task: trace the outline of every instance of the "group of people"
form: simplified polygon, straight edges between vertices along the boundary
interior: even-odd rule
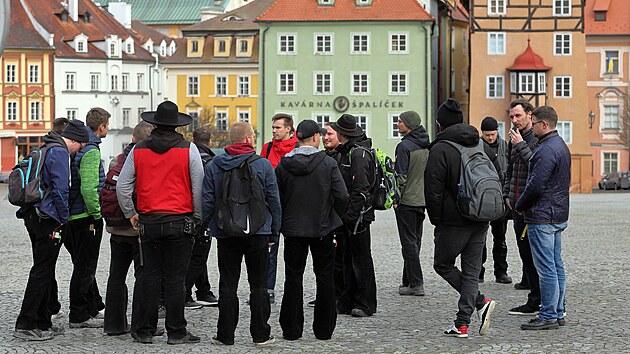
[[[248,272],[251,339],[258,346],[275,342],[269,323],[270,307],[274,302],[279,243],[284,242],[285,282],[279,320],[284,340],[297,340],[304,335],[303,277],[310,249],[316,281],[316,298],[307,304],[314,307],[313,333],[320,340],[332,338],[338,314],[364,318],[377,313],[377,288],[372,256],[370,227],[375,218],[371,195],[377,172],[373,144],[351,114],[344,114],[323,128],[313,120],[302,120],[295,128],[292,116],[281,113],[272,117],[273,138],[256,155],[254,130],[249,123],[237,122],[230,127],[225,154],[215,156],[209,148],[210,136],[208,129],[195,130],[191,144],[176,129],[193,121],[173,103],[165,100],[155,111],[142,113],[142,121],[134,128],[132,143],[110,163],[107,175],[103,169],[98,144],[107,134],[110,114],[97,107],[86,116],[87,127],[77,120],[65,121],[66,127],[48,132],[43,142],[50,144],[41,178],[51,191],[35,206],[18,210],[18,217],[23,218],[32,243],[34,261],[13,335],[26,340],[46,340],[64,332],[63,327],[52,325],[51,315],[59,311],[54,270],[61,244],[65,244],[75,265],[70,288],[70,328],[101,328],[109,335],[131,334],[135,342],[147,344],[166,332],[157,325],[160,309],[165,309],[167,344],[197,343],[201,339],[188,331],[184,308],[218,305],[219,315],[213,344],[232,345],[239,316],[238,285],[243,257]],[[549,329],[564,325],[565,274],[561,256],[561,233],[567,227],[570,172],[570,152],[555,129],[558,117],[552,107],[544,106],[535,110],[526,100],[514,100],[510,106],[511,128],[508,143],[498,136],[498,122],[490,116],[483,120],[480,132],[466,123],[458,101],[449,98],[437,111],[438,134],[432,143],[418,113],[411,111],[400,113],[397,130],[403,137],[395,151],[395,168],[399,191],[394,207],[404,264],[398,294],[405,296],[425,296],[420,254],[425,210],[435,229],[434,270],[460,294],[456,320],[443,334],[466,338],[474,311],[480,316],[479,334],[486,335],[496,303],[478,290],[484,279],[485,245],[489,223],[469,220],[458,208],[461,154],[449,141],[470,149],[482,145],[502,183],[506,215],[492,221],[494,273],[498,283],[512,283],[507,271],[505,236],[508,218],[513,218],[524,274],[517,287],[530,289],[527,303],[510,310],[510,314],[539,315],[523,325],[522,329]],[[103,186],[114,191],[124,222],[107,224],[111,248],[111,263],[104,304],[94,280],[103,226],[99,197]],[[211,236],[216,238],[219,276],[218,300],[209,288],[207,265]],[[127,273],[132,262],[136,271],[130,324],[127,318]],[[456,257],[461,257],[461,270],[455,266]],[[192,297],[192,286],[196,286],[196,301]]]

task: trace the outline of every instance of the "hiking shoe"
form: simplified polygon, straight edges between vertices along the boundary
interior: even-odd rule
[[[316,302],[315,298],[314,300],[308,302],[307,305],[310,307],[314,308],[316,303]]]
[[[40,341],[49,340],[53,338],[54,336],[51,332],[47,331],[42,331],[38,329],[15,329],[13,336],[17,338],[29,341]]]
[[[527,303],[516,307],[509,310],[509,314],[511,315],[515,315],[532,316],[538,315],[539,311],[539,306],[531,306],[531,305]]]
[[[190,300],[185,303],[185,309],[190,310],[195,309],[199,309],[203,307],[203,305],[202,304],[192,300]]]
[[[400,295],[407,295],[408,293],[409,286],[407,285],[399,285],[398,291]]]
[[[210,307],[214,307],[218,306],[218,300],[211,291],[208,295],[201,296],[197,296],[196,302],[204,306]]]
[[[261,342],[255,342],[253,343],[257,346],[262,346],[271,344],[275,342],[275,337],[273,336],[268,336],[270,337],[266,340]]]
[[[187,332],[185,336],[182,338],[177,339],[169,337],[167,341],[167,344],[175,345],[180,344],[190,344],[199,343],[200,341],[200,337],[194,335],[189,332]]]
[[[565,326],[566,324],[565,318],[558,318],[557,321],[558,325],[561,326]]]
[[[159,337],[164,335],[165,331],[166,330],[162,327],[159,328],[157,328],[153,333],[154,338],[155,337]]]
[[[214,335],[211,339],[211,344],[218,345],[233,345],[234,343],[235,342],[227,343],[220,340],[215,336]]]
[[[510,277],[506,274],[499,274],[501,275],[497,275],[495,281],[498,283],[504,284],[508,284],[512,283],[512,278]]]
[[[137,333],[133,332],[131,334],[134,342],[138,343],[147,344],[151,344],[153,343],[153,339],[152,336],[139,336]]]
[[[524,330],[538,330],[557,329],[559,328],[559,324],[558,324],[557,320],[544,320],[537,318],[531,320],[527,323],[521,325],[521,329]]]
[[[517,290],[529,290],[530,288],[528,284],[521,282],[514,284],[514,288]]]
[[[61,318],[65,316],[65,312],[64,311],[60,309],[56,314],[52,314],[51,319],[57,319]]]
[[[165,319],[166,317],[166,310],[164,305],[160,305],[158,309],[158,319]]]
[[[371,316],[364,311],[360,309],[356,308],[355,308],[351,310],[351,315],[354,317],[366,317]]]
[[[91,318],[87,320],[82,322],[77,323],[71,322],[69,324],[69,328],[103,328],[104,326],[104,320],[101,319]]]
[[[453,337],[462,338],[467,338],[468,336],[468,326],[465,325],[457,327],[454,324],[452,327],[444,331],[444,335]]]
[[[412,286],[408,287],[407,295],[418,296],[425,296],[425,292],[423,286],[424,285],[418,285],[416,286]]]
[[[100,310],[97,315],[96,315],[92,318],[104,320],[104,311],[106,310],[102,309],[104,310]]]
[[[490,318],[493,312],[496,305],[495,301],[488,298],[484,298],[484,306],[478,310],[478,314],[481,324],[479,330],[480,335],[485,336],[490,326]]]
[[[65,333],[65,328],[62,326],[58,326],[52,325],[51,327],[44,331],[44,332],[48,332],[52,334],[53,336],[64,335]]]

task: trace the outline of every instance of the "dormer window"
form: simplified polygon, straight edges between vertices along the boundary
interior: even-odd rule
[[[86,11],[83,16],[83,21],[85,24],[89,24],[91,21],[91,15],[90,13]]]
[[[186,49],[187,57],[198,58],[199,58],[203,56],[203,51],[205,38],[203,37],[188,37],[187,41],[187,45]]]
[[[81,33],[74,38],[74,46],[77,53],[87,53],[87,39],[88,37]]]
[[[167,55],[171,56],[175,53],[176,49],[176,46],[175,41],[172,41],[169,46],[169,54]]]
[[[125,42],[125,52],[128,54],[134,54],[134,42],[132,38],[130,36]]]
[[[221,53],[225,53],[226,51],[226,41],[224,40],[219,40],[218,43],[218,51]]]
[[[162,41],[160,45],[160,55],[162,56],[166,56],[167,52],[166,42],[164,41]]]
[[[109,57],[112,58],[117,58],[121,57],[121,51],[122,43],[118,37],[114,35],[109,38],[107,45],[107,52]]]
[[[68,21],[68,15],[69,15],[68,11],[64,9],[58,15],[61,21],[65,23],[69,22]]]
[[[243,37],[241,38],[237,38],[236,41],[236,56],[239,57],[251,57],[252,53],[252,49],[254,37]]]
[[[116,56],[116,45],[113,41],[111,44],[110,42],[110,57]]]
[[[199,45],[198,41],[192,41],[191,44],[191,52],[194,53],[198,53],[199,49]]]
[[[368,6],[372,4],[372,0],[356,0],[356,5],[359,6]]]
[[[595,21],[599,22],[606,21],[606,11],[595,11]]]
[[[219,57],[227,57],[231,51],[230,47],[232,38],[230,37],[215,37],[214,40],[214,56]]]
[[[318,5],[329,6],[330,6],[334,5],[334,0],[318,0]]]
[[[78,41],[76,51],[79,52],[85,52],[85,41]]]

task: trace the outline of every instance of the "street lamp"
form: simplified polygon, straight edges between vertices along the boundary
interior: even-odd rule
[[[595,113],[592,111],[590,111],[588,115],[589,129],[592,129],[594,123]]]

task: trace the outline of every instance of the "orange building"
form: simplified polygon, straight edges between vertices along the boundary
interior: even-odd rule
[[[487,116],[494,116],[500,123],[500,136],[505,137],[511,125],[508,115],[509,101],[518,98],[526,98],[535,106],[548,105],[553,106],[559,114],[558,131],[572,152],[572,192],[587,193],[591,192],[591,154],[589,140],[588,109],[586,97],[586,53],[583,14],[583,0],[542,0],[534,2],[530,0],[471,0],[470,15],[470,56],[471,60],[469,120],[470,124],[479,127],[482,119]]]
[[[6,173],[12,169],[18,160],[27,155],[32,148],[39,147],[42,143],[42,137],[51,128],[50,124],[54,114],[53,68],[54,49],[34,28],[19,0],[11,0],[10,30],[7,37],[5,50],[0,60],[2,71],[0,86],[0,173]]]
[[[593,159],[592,186],[597,186],[602,175],[622,171],[630,171],[629,143],[629,101],[628,97],[630,66],[630,13],[627,0],[596,0],[587,2],[585,12],[586,49],[587,63],[587,100],[590,117],[590,136]]]

